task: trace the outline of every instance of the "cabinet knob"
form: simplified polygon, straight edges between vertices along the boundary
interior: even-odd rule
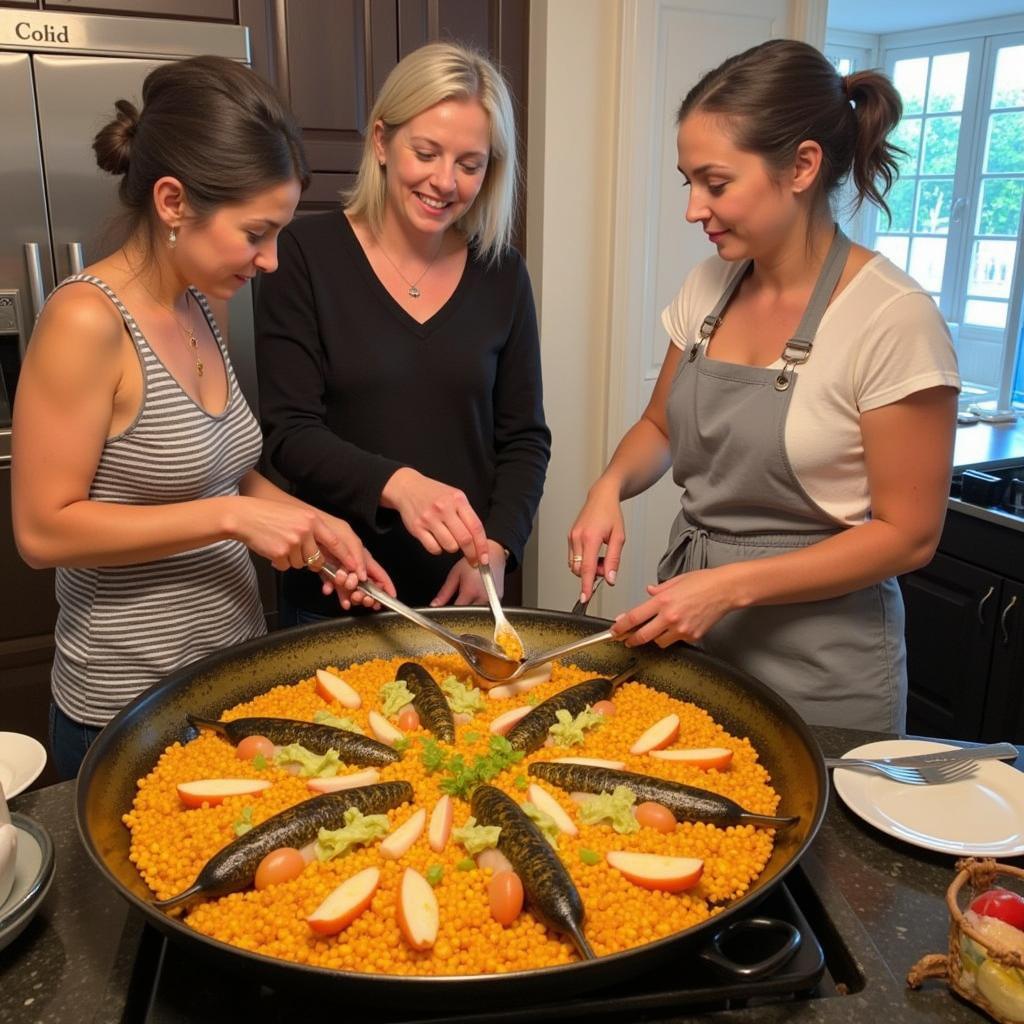
[[[1004,646],[1009,644],[1009,635],[1007,627],[1007,619],[1011,611],[1017,602],[1018,598],[1015,594],[1004,609],[1000,618],[1000,623],[1002,634],[1002,641]]]
[[[980,600],[977,607],[977,617],[980,624],[984,625],[984,609],[987,602],[993,594],[995,589],[994,585],[990,585],[987,591]]]

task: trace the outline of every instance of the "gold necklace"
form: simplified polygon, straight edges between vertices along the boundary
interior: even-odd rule
[[[418,285],[430,270],[440,254],[444,241],[444,235],[442,234],[441,241],[436,252],[418,278],[413,282],[408,279],[387,253],[379,237],[374,235],[375,240],[381,252],[390,264],[408,286],[408,295],[415,299],[421,295]]]
[[[186,290],[185,298],[188,320],[188,325],[183,325],[172,308],[159,300],[140,278],[141,284],[154,301],[168,312],[185,337],[185,342],[195,363],[197,375],[202,378],[204,371],[204,365],[198,354],[198,341],[191,326],[191,307],[188,302],[189,294]]]

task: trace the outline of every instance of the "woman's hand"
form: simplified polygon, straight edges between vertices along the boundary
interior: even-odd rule
[[[570,571],[582,578],[581,600],[587,601],[592,594],[595,577],[603,574],[609,584],[614,585],[625,540],[625,531],[617,487],[600,479],[591,489],[586,502],[568,534],[568,561]],[[601,545],[607,545],[603,561],[599,564]]]
[[[433,608],[451,603],[457,606],[474,605],[486,605],[488,601],[479,571],[463,557],[453,566],[441,588],[430,603]],[[503,597],[504,579],[506,559],[503,547],[494,541],[488,541],[489,563],[499,597]]]
[[[669,579],[662,583],[649,585],[647,590],[651,598],[617,617],[611,630],[619,636],[636,627],[635,632],[625,640],[627,646],[638,646],[652,641],[663,649],[680,640],[691,644],[699,642],[715,624],[729,612],[741,606],[734,580],[734,565],[711,569],[695,570]]]
[[[379,609],[380,605],[359,588],[360,583],[368,579],[392,596],[396,596],[396,589],[390,577],[365,547],[346,521],[321,512],[322,517],[333,531],[338,539],[336,543],[321,551],[321,558],[305,563],[311,571],[318,572],[325,563],[330,562],[338,569],[334,582],[324,580],[323,589],[325,596],[333,592],[337,593],[341,607],[348,611],[353,604]]]
[[[318,551],[332,550],[343,541],[327,522],[328,518],[307,505],[285,501],[242,495],[228,500],[230,504],[224,518],[224,534],[246,545],[252,551],[270,561],[274,568],[284,571],[290,568],[306,568],[308,560]],[[365,563],[361,568],[365,574]]]
[[[409,467],[403,467],[394,473],[381,491],[381,505],[397,510],[407,531],[419,541],[429,553],[436,555],[443,551],[454,553],[461,550],[466,560],[472,565],[487,561],[488,551],[486,534],[482,523],[462,491],[426,476]]]

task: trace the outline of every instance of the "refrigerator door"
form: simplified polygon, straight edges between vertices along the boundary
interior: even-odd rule
[[[60,280],[116,248],[121,240],[112,233],[116,226],[118,179],[97,168],[91,146],[95,133],[114,116],[114,102],[124,97],[141,109],[141,87],[146,74],[161,62],[153,60],[52,55],[34,56],[36,90],[47,193],[49,198],[56,279]]]

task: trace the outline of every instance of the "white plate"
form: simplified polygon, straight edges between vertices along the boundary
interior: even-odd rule
[[[24,791],[39,775],[45,766],[47,757],[46,749],[35,739],[26,735],[10,732],[0,732],[0,784],[3,788],[4,795],[9,799]]]
[[[960,781],[934,785],[909,785],[898,783],[867,769],[835,769],[833,773],[834,788],[851,811],[884,833],[924,849],[961,856],[966,855],[1006,857],[1024,854],[1024,773],[999,761],[979,761],[975,771]],[[920,740],[890,740],[870,743],[846,752],[845,757],[896,757],[954,749],[953,745]]]

